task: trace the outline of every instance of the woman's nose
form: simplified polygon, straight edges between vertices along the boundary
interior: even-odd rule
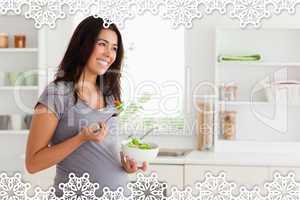
[[[111,50],[108,46],[105,50],[105,55],[108,57],[112,57],[113,55],[113,50]]]

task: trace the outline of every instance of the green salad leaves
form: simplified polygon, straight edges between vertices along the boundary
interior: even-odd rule
[[[141,142],[138,138],[131,138],[131,141],[126,145],[129,147],[133,148],[137,148],[146,150],[148,149],[152,149],[151,145],[150,144]]]

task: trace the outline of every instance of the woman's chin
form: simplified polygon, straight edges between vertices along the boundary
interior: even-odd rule
[[[108,71],[106,70],[99,70],[98,72],[97,70],[97,75],[99,75],[99,76],[103,75]]]

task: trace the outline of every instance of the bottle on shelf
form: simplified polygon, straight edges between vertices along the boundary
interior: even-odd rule
[[[213,128],[214,124],[213,117],[214,116],[213,111],[213,102],[211,101],[199,101],[198,104],[197,123],[197,149],[201,151],[207,150],[211,150],[213,146]]]
[[[8,48],[8,34],[3,32],[1,33],[0,34],[0,48]]]
[[[8,115],[0,115],[0,130],[6,130],[10,129],[10,116]]]
[[[16,34],[18,35],[14,35],[14,47],[17,48],[25,48],[26,46],[26,36],[23,34]]]
[[[15,71],[11,72],[8,72],[4,73],[4,85],[9,86],[37,86],[38,82],[38,74],[35,72],[29,72],[31,73],[26,72]]]
[[[225,86],[220,86],[219,88],[220,96],[220,100],[227,101],[235,101],[237,98],[237,91],[238,87],[235,85],[223,85]]]
[[[222,111],[220,117],[221,115],[221,133],[224,139],[227,140],[234,140],[236,137],[236,112],[234,111]]]
[[[26,115],[18,114],[8,114],[4,115],[0,115],[0,131],[22,131],[30,129],[32,117],[32,114],[24,114]]]

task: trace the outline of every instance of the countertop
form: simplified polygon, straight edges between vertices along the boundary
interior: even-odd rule
[[[161,164],[182,165],[186,164],[193,165],[223,165],[246,166],[265,166],[288,167],[300,167],[300,153],[296,154],[284,154],[250,153],[231,153],[203,152],[194,150],[188,153],[184,156],[175,157],[169,156],[159,156],[151,163],[156,164]]]
[[[262,153],[232,153],[224,152],[226,153],[216,152],[205,152],[194,150],[182,156],[175,157],[169,156],[158,156],[155,160],[151,162],[152,164],[177,165],[215,165],[238,166],[259,166],[264,167],[268,166],[285,167],[291,167],[300,168],[300,153],[290,154],[284,154]]]

